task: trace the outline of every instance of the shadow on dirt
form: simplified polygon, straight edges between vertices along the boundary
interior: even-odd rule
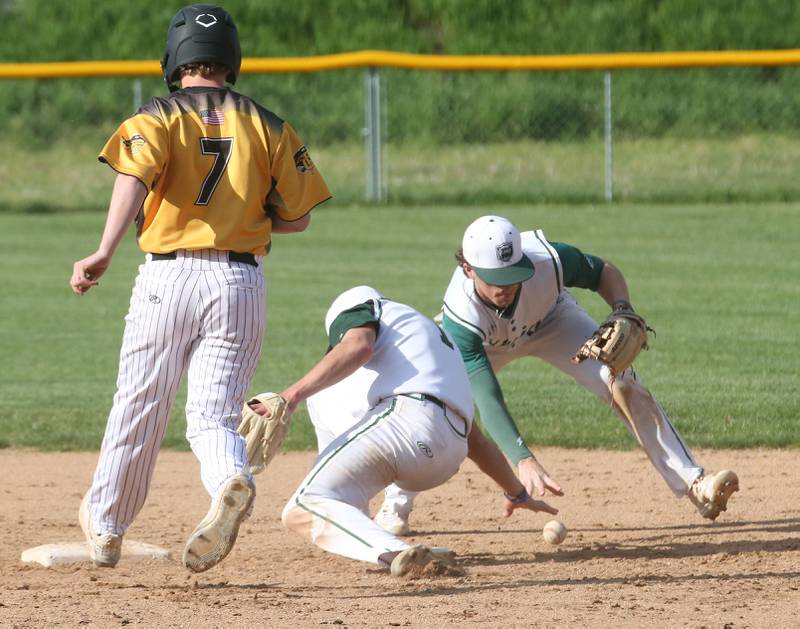
[[[431,581],[424,583],[425,588],[418,587],[412,591],[382,592],[373,596],[380,597],[416,597],[439,596],[451,594],[462,595],[474,592],[484,592],[494,590],[510,590],[534,587],[551,587],[566,586],[572,588],[591,586],[614,586],[641,587],[677,584],[684,586],[691,583],[701,584],[713,581],[733,584],[739,582],[758,582],[765,579],[779,579],[788,583],[800,578],[800,571],[789,572],[767,572],[724,574],[716,573],[701,573],[689,575],[640,575],[629,577],[584,577],[573,579],[517,579],[507,582],[489,582],[481,583],[469,578],[460,578],[456,583],[438,583]],[[373,595],[346,596],[341,598],[372,598]]]
[[[731,556],[750,553],[778,553],[800,550],[800,517],[757,521],[742,521],[718,523],[705,522],[693,524],[652,527],[621,528],[613,526],[572,529],[564,545],[549,552],[516,553],[504,555],[485,554],[460,557],[460,562],[466,566],[486,566],[532,564],[544,561],[565,562],[579,562],[605,559],[628,560],[699,557],[721,555]],[[497,531],[466,530],[460,531],[419,533],[426,536],[446,536],[492,533]],[[508,531],[507,535],[540,536],[540,529]],[[624,534],[624,541],[618,542],[604,539],[619,534]],[[598,534],[602,534],[604,541],[590,541]]]

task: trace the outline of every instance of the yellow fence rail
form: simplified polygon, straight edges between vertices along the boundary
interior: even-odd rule
[[[638,68],[676,68],[738,66],[767,66],[800,65],[800,49],[785,50],[665,52],[558,55],[431,55],[372,50],[306,57],[260,58],[244,58],[241,73],[305,73],[363,67],[387,67],[422,70],[462,71],[556,71],[633,69]],[[116,61],[93,61],[26,63],[0,63],[0,79],[33,79],[83,77],[157,76],[161,74],[159,61],[140,61],[120,60]]]

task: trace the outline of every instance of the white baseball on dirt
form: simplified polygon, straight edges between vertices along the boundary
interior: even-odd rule
[[[557,520],[548,521],[543,528],[543,537],[548,544],[557,545],[563,542],[567,535],[567,528],[563,523]]]

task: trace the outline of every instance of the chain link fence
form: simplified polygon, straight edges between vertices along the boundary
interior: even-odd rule
[[[800,179],[795,172],[800,150],[800,70],[797,66],[552,72],[450,72],[395,69],[346,69],[331,72],[242,76],[237,87],[292,123],[309,146],[312,156],[329,182],[338,204],[365,202],[455,204],[548,202],[552,203],[762,201],[800,200]],[[0,162],[0,206],[24,208],[104,205],[111,176],[93,160],[104,140],[141,100],[166,92],[161,80],[151,77],[139,79],[0,80],[0,100],[6,109],[0,146],[7,158]]]
[[[385,199],[398,202],[436,201],[575,202],[596,203],[606,201],[691,202],[749,200],[800,200],[800,181],[795,167],[800,149],[799,68],[734,68],[567,73],[443,74],[422,77],[419,72],[381,71],[385,124],[383,166]],[[414,115],[425,110],[436,112],[432,115]]]

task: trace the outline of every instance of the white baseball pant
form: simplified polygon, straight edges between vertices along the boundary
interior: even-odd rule
[[[322,453],[335,438],[349,430],[360,419],[350,414],[342,401],[336,399],[337,390],[333,387],[306,400],[307,409],[316,434],[318,446],[318,452]],[[390,509],[402,517],[408,518],[418,492],[404,490],[393,483],[384,489],[384,502]]]
[[[380,555],[387,552],[401,551],[410,546],[378,525],[368,515],[368,503],[372,497],[393,482],[405,490],[420,491],[430,489],[443,483],[456,473],[467,453],[466,424],[458,415],[429,401],[422,401],[399,395],[385,400],[369,411],[361,421],[332,441],[319,457],[283,510],[282,519],[285,526],[307,538],[324,550],[358,560],[377,563]]]
[[[174,260],[152,260],[150,255],[140,268],[131,299],[121,350],[117,386],[90,495],[90,511],[95,532],[123,535],[144,504],[171,408],[184,373],[188,371],[187,440],[200,463],[202,483],[212,497],[228,477],[248,469],[245,442],[236,430],[249,384],[259,360],[265,324],[266,300],[265,284],[259,257],[259,266],[229,261],[227,252],[212,250],[178,251]]]
[[[704,470],[697,465],[691,453],[657,401],[630,368],[613,382],[608,368],[595,360],[587,360],[577,364],[571,360],[577,348],[599,327],[568,292],[564,290],[555,306],[532,335],[511,351],[487,349],[487,355],[495,372],[499,372],[509,362],[525,356],[533,356],[543,359],[574,378],[577,382],[609,404],[625,422],[629,430],[642,446],[653,465],[676,496],[685,496],[694,481]]]

